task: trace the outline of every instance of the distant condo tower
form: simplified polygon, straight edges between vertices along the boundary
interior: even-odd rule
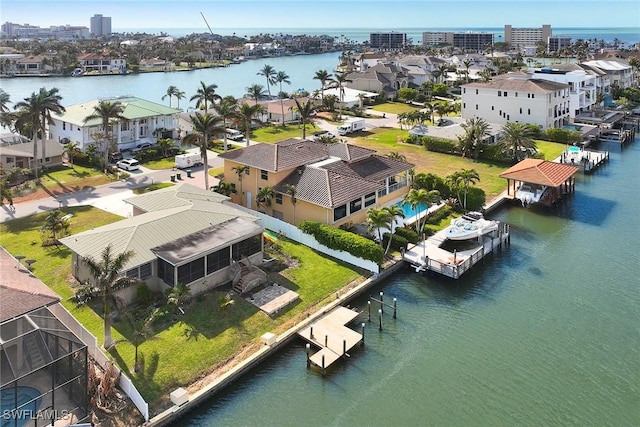
[[[396,50],[404,48],[407,44],[407,34],[405,33],[392,32],[386,33],[379,32],[375,33],[370,33],[370,47],[374,49],[392,50]]]
[[[111,35],[111,17],[104,17],[100,14],[96,14],[90,18],[90,32],[92,36],[100,36]]]
[[[552,34],[551,25],[544,25],[539,28],[514,28],[510,25],[505,25],[504,30],[505,42],[509,44],[511,48],[522,51],[526,49],[531,49],[535,50],[536,45],[541,42],[547,43]]]

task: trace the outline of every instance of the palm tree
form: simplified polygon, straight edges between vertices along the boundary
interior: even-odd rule
[[[105,143],[104,152],[104,168],[108,164],[109,152],[112,143],[112,136],[110,130],[110,124],[112,120],[127,120],[123,115],[126,107],[118,101],[110,102],[112,101],[101,100],[94,108],[93,113],[83,119],[85,124],[91,121],[98,120],[102,123],[103,134]]]
[[[167,291],[167,304],[175,306],[175,310],[176,314],[181,307],[189,302],[191,298],[191,291],[189,287],[183,284],[178,284]]]
[[[302,125],[303,130],[302,134],[302,138],[306,140],[306,125],[311,123],[311,115],[313,111],[313,106],[311,98],[307,98],[305,102],[301,103],[296,97],[294,100],[296,105],[291,107],[291,109],[295,110],[299,116],[300,122]]]
[[[250,167],[246,165],[245,165],[234,167],[231,169],[235,172],[238,177],[238,179],[240,187],[240,205],[242,205],[242,197],[244,193],[242,188],[243,176],[249,173],[250,169]]]
[[[236,194],[237,192],[234,187],[231,183],[227,183],[222,180],[220,180],[218,184],[218,185],[212,187],[212,191],[227,196],[231,196],[231,194]]]
[[[290,84],[289,76],[283,71],[278,71],[274,78],[274,83],[278,83],[280,88],[279,95],[281,107],[282,119],[282,126],[285,127],[284,106],[283,102],[284,94],[282,88],[282,83]]]
[[[218,307],[224,316],[226,316],[226,314],[230,306],[232,306],[235,302],[232,295],[233,294],[227,293],[223,295],[221,295],[218,299]]]
[[[80,152],[80,148],[76,142],[71,141],[64,145],[63,151],[63,155],[66,155],[68,160],[73,168],[73,162],[74,156],[78,154]]]
[[[271,207],[271,203],[276,194],[274,189],[270,186],[265,186],[258,191],[256,195],[256,202],[258,209],[260,206]]]
[[[329,73],[325,70],[319,70],[318,72],[317,70],[313,79],[319,80],[321,84],[321,100],[324,105],[324,91],[327,84],[327,83],[331,81],[331,74]]]
[[[436,190],[428,191],[425,189],[421,188],[419,189],[411,189],[404,199],[403,203],[409,204],[412,209],[417,212],[416,231],[419,235],[422,231],[421,216],[422,210],[428,207],[429,203],[433,202],[441,194]],[[425,220],[426,222],[426,215]]]
[[[178,89],[177,88],[175,92],[173,95],[177,100],[177,109],[180,109],[180,101],[181,99],[185,99],[185,92]]]
[[[217,101],[221,101],[221,96],[214,91],[219,87],[215,84],[206,85],[202,80],[199,87],[194,95],[190,99],[190,101],[196,101],[196,108],[206,111],[208,110],[209,106],[213,104]]]
[[[285,186],[286,192],[290,195],[293,208],[293,223],[295,226],[295,209],[297,201],[296,195],[297,191],[297,189],[294,185],[290,184],[286,184]]]
[[[469,81],[469,71],[470,67],[473,63],[473,61],[472,60],[467,58],[463,60],[463,65],[465,66],[465,70],[466,82],[467,84]]]
[[[238,116],[238,107],[236,99],[232,97],[224,97],[220,103],[215,105],[214,108],[217,114],[222,118],[224,124],[225,130],[228,126],[229,122],[235,120]],[[223,131],[224,152],[228,151],[227,150],[227,133]]]
[[[115,291],[123,288],[135,282],[135,280],[119,274],[134,254],[132,251],[127,251],[114,256],[111,245],[107,245],[101,253],[100,260],[96,260],[90,256],[83,258],[94,281],[83,284],[81,290],[73,297],[78,304],[83,304],[95,297],[102,297],[104,312],[104,326],[105,334],[103,347],[107,349],[111,347],[113,343],[111,332],[111,321],[110,304],[115,302]]]
[[[10,103],[10,95],[6,92],[0,88],[0,126],[8,126],[12,122],[12,118],[9,112],[8,104]]]
[[[372,208],[368,210],[366,220],[367,229],[372,233],[377,232],[377,236],[380,244],[383,248],[382,228],[391,229],[391,225],[392,217],[391,213],[383,208]]]
[[[173,147],[173,141],[169,138],[162,138],[157,140],[157,144],[158,148],[160,148],[163,157],[168,157],[170,148]]]
[[[390,217],[389,226],[390,224],[390,233],[393,234],[394,230],[393,226],[396,218],[406,218],[403,209],[398,206],[399,205],[393,205],[382,208]],[[385,254],[387,254],[390,248],[392,240],[390,235],[388,240],[386,249],[385,250]]]
[[[334,82],[334,87],[339,89],[339,100],[340,102],[339,111],[340,117],[342,114],[342,109],[344,101],[345,89],[344,90],[345,83],[351,81],[348,77],[348,72],[336,72]]]
[[[178,89],[176,86],[172,85],[170,85],[167,89],[166,94],[162,96],[161,100],[162,99],[163,100],[168,97],[169,99],[169,107],[171,107],[171,100],[173,96],[175,96],[178,91]]]
[[[126,315],[130,322],[132,329],[132,333],[131,338],[127,340],[133,345],[135,350],[134,357],[134,372],[140,371],[141,367],[139,363],[138,350],[140,345],[153,336],[152,324],[159,315],[160,313],[160,308],[155,308],[146,318],[141,321],[136,320],[134,316],[130,312],[126,312]]]
[[[449,70],[449,66],[446,64],[442,64],[437,67],[437,69],[440,74],[441,79],[442,77],[442,83],[446,83],[446,78],[447,80]]]
[[[216,135],[225,132],[225,128],[223,123],[223,119],[219,116],[214,116],[208,113],[195,112],[195,114],[189,117],[190,121],[193,126],[193,132],[185,137],[182,142],[185,144],[191,144],[199,146],[204,165],[205,189],[209,190],[208,155],[208,147],[209,139],[212,135]]]
[[[406,161],[406,156],[403,154],[399,152],[395,152],[395,151],[387,154],[387,157],[393,159],[402,161]]]
[[[270,86],[274,84],[275,82],[276,71],[271,65],[265,64],[263,67],[257,74],[265,77],[267,82],[267,86],[269,98],[271,98]]]
[[[536,143],[532,136],[531,129],[523,123],[507,122],[502,128],[503,135],[500,138],[498,142],[500,144],[504,151],[512,152],[514,163],[518,162],[520,153],[536,149]]]
[[[246,88],[247,94],[251,99],[255,100],[256,103],[258,103],[260,99],[264,99],[267,95],[264,90],[264,86],[258,84],[254,84]]]
[[[485,138],[490,135],[490,126],[483,118],[474,117],[461,124],[461,126],[465,131],[465,135],[458,139],[461,147],[464,158],[468,152],[473,150],[473,158],[477,160],[481,146]]]
[[[243,126],[245,130],[246,146],[250,146],[251,125],[255,123],[258,124],[262,124],[262,121],[258,117],[259,114],[263,114],[265,112],[265,108],[263,105],[259,104],[250,105],[245,102],[239,108],[237,121]]]
[[[38,132],[40,132],[42,149],[42,158],[46,158],[46,147],[45,143],[46,137],[46,125],[52,123],[51,112],[59,114],[66,111],[64,107],[59,102],[63,99],[58,93],[59,89],[55,88],[48,90],[42,87],[38,93],[34,93],[29,97],[15,104],[14,108],[19,111],[18,121],[23,123],[15,125],[18,127],[26,126],[31,129],[33,144],[33,153],[35,178],[38,179],[38,173],[37,138]]]
[[[455,172],[446,178],[450,185],[458,194],[461,189],[463,192],[463,201],[462,206],[466,211],[466,202],[468,190],[470,186],[478,182],[480,179],[478,172],[473,169],[463,169],[460,171]]]

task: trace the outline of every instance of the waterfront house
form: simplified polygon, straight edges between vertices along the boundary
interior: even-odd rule
[[[414,165],[403,161],[377,155],[374,150],[343,143],[326,144],[297,139],[288,139],[275,144],[259,144],[219,155],[224,161],[224,171],[225,181],[233,185],[237,192],[230,197],[234,202],[249,208],[262,211],[274,217],[295,225],[304,220],[311,220],[337,226],[349,223],[361,223],[365,221],[368,208],[387,205],[403,198],[409,190],[409,171]],[[256,196],[261,189],[268,186],[274,188],[275,194],[269,205],[257,205]],[[295,187],[295,196],[289,191]],[[246,171],[239,175],[240,170]]]
[[[15,61],[15,69],[18,74],[40,74],[49,73],[53,71],[52,63],[50,59],[42,55],[35,56],[31,56],[20,58]]]
[[[127,59],[115,57],[106,53],[102,53],[98,54],[94,53],[88,53],[77,57],[77,59],[84,71],[88,73],[92,72],[105,73],[112,73],[116,72],[119,73],[125,71],[127,67]]]
[[[389,58],[386,53],[378,51],[379,52],[364,52],[357,55],[353,58],[353,64],[356,68],[356,70],[362,72],[380,63],[388,62]]]
[[[392,63],[380,63],[376,65],[368,68],[362,72],[354,72],[349,74],[347,78],[346,87],[371,92],[384,93],[387,99],[395,99],[397,96],[397,91],[402,88],[412,87],[413,79],[406,68]]]
[[[228,197],[189,185],[183,184],[127,199],[134,208],[134,217],[60,239],[60,243],[72,251],[72,273],[78,281],[93,280],[83,259],[89,256],[99,260],[104,248],[111,244],[113,252],[118,254],[130,250],[134,254],[124,266],[122,273],[129,277],[142,281],[152,290],[162,292],[178,284],[188,285],[193,295],[229,283],[235,262],[246,260],[253,265],[262,265],[262,228],[258,223],[257,218],[226,203]],[[118,296],[127,302],[134,301],[137,290],[133,287],[119,291]]]
[[[606,73],[609,77],[609,81],[611,85],[618,85],[621,89],[632,87],[636,82],[635,75],[633,69],[626,60],[617,58],[613,58],[609,59],[605,59],[585,61],[584,64],[588,66],[597,68]]]
[[[162,59],[156,58],[152,58],[150,59],[144,59],[139,62],[140,68],[150,70],[150,69],[173,70],[174,66],[173,62]]]
[[[178,116],[180,110],[135,97],[123,96],[119,97],[92,100],[87,102],[66,107],[66,111],[61,114],[54,114],[49,129],[52,138],[62,142],[71,141],[76,142],[81,150],[85,150],[89,144],[96,144],[96,135],[104,133],[100,118],[85,123],[86,117],[92,115],[100,101],[119,102],[124,106],[123,119],[114,123],[110,132],[118,150],[130,149],[143,142],[155,143],[158,137],[176,138],[178,131]]]
[[[34,420],[44,420],[46,415],[48,425],[70,425],[82,420],[88,415],[87,377],[88,367],[88,346],[72,332],[60,319],[73,320],[71,316],[60,304],[61,298],[30,271],[31,260],[26,255],[13,257],[4,248],[0,247],[0,341],[0,387],[2,394],[3,426],[25,425],[26,421],[31,420],[27,425],[36,425]],[[7,417],[11,413],[22,415]]]
[[[561,83],[533,78],[530,74],[518,72],[499,75],[489,82],[475,82],[462,85],[462,110],[461,114],[464,119],[479,117],[491,123],[504,124],[508,122],[517,122],[537,125],[544,129],[551,127],[560,127],[569,122],[570,115],[569,94],[569,84]]]
[[[11,169],[12,167],[34,169],[33,147],[34,143],[38,145],[38,167],[50,167],[59,165],[63,163],[63,156],[64,146],[54,139],[48,139],[44,141],[44,147],[39,139],[34,141],[19,135],[11,134],[2,134],[0,137],[0,165],[5,169]]]

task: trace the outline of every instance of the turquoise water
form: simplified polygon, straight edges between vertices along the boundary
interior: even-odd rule
[[[564,125],[563,128],[568,130],[577,131],[581,130],[582,128],[582,126],[574,125]]]
[[[422,204],[417,205],[415,209],[411,207],[411,205],[406,203],[400,202],[399,202],[395,205],[402,209],[403,213],[407,219],[415,216],[421,213],[426,211],[428,207],[426,205]]]
[[[564,425],[587,426],[640,426],[640,302],[638,246],[640,239],[640,199],[637,195],[640,142],[621,152],[618,144],[603,145],[599,149],[611,151],[611,162],[592,176],[577,175],[576,193],[553,211],[511,207],[491,215],[512,225],[511,247],[489,258],[457,281],[418,275],[408,268],[368,293],[398,299],[398,319],[385,314],[382,333],[374,322],[367,327],[365,347],[352,350],[350,359],[340,363],[326,377],[306,368],[303,342],[296,341],[175,425],[184,426],[240,425],[245,426],[385,426],[514,426]],[[366,297],[351,303],[365,311]],[[363,314],[355,323],[367,320]]]
[[[17,386],[17,407],[16,404],[15,388],[7,388],[0,390],[0,410],[2,422],[2,426],[20,427],[26,423],[35,416],[41,403],[40,393],[36,388],[25,386]],[[18,413],[11,414],[15,409]]]

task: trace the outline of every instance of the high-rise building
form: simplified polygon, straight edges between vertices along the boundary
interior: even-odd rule
[[[422,44],[425,46],[432,46],[449,44],[453,43],[453,32],[422,32]]]
[[[573,39],[569,36],[552,36],[548,38],[547,53],[562,51],[561,50],[570,46],[571,46],[571,41]]]
[[[457,32],[453,34],[453,44],[455,47],[467,50],[483,51],[488,46],[493,45],[493,34],[484,32]]]
[[[505,42],[509,44],[512,49],[523,50],[527,48],[533,48],[540,42],[547,43],[552,34],[550,25],[544,25],[539,28],[514,28],[510,25],[505,25],[504,30]]]
[[[379,33],[370,33],[370,47],[375,49],[396,50],[404,48],[407,44],[407,34],[395,32],[385,33],[377,32]]]
[[[111,17],[105,17],[100,14],[96,14],[90,18],[90,32],[92,36],[103,36],[111,34]]]

